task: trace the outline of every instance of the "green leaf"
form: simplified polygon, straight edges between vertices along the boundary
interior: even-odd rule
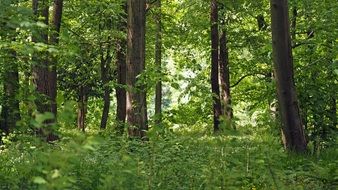
[[[53,172],[52,177],[51,175],[52,179],[58,178],[60,175],[60,174],[59,170],[55,169]]]
[[[35,177],[34,176],[33,182],[37,184],[46,184],[47,182],[45,179],[39,176]]]
[[[180,87],[181,86],[177,83],[171,83],[171,86],[175,89],[179,89]]]
[[[338,69],[335,69],[334,72],[337,76],[338,74]]]
[[[50,112],[46,112],[42,114],[37,114],[36,117],[36,122],[42,124],[44,121],[54,119],[54,114]]]

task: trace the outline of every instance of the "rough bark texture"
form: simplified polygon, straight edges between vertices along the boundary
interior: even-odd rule
[[[124,130],[126,115],[126,76],[127,72],[126,59],[126,47],[127,41],[124,39],[120,39],[117,41],[116,48],[116,71],[117,85],[115,89],[116,93],[116,102],[117,100],[116,114],[117,128],[116,132],[121,135],[123,134]],[[126,34],[127,26],[127,22],[121,21],[123,22],[120,22],[119,30],[125,32]],[[125,10],[125,15],[123,16],[127,16],[127,6],[126,2],[123,6],[124,12]]]
[[[287,0],[270,0],[271,10],[272,34],[272,39],[274,63],[275,74],[276,76],[277,90],[282,128],[285,149],[286,148],[291,151],[300,152],[305,152],[307,146],[299,110],[293,77],[293,64],[291,46]]]
[[[219,84],[219,77],[218,56],[218,47],[219,43],[218,24],[218,10],[217,1],[215,0],[211,0],[211,11],[210,15],[211,29],[211,85],[212,89],[213,105],[213,110],[214,130],[215,132],[219,131],[219,125],[220,121],[219,120],[221,113],[221,108]]]
[[[133,0],[128,0],[128,33],[127,64],[127,87],[128,85],[127,94],[127,123],[130,125],[128,131],[130,137],[137,137],[142,138],[146,137],[146,131],[148,130],[147,119],[146,96],[146,89],[143,81],[140,80],[140,74],[144,71],[145,67],[145,20],[146,0],[140,0],[137,1]]]
[[[161,0],[157,0],[157,5],[158,11],[156,16],[157,18],[156,29],[156,33],[155,52],[155,62],[157,70],[157,73],[160,73],[161,76],[162,70],[161,66],[162,58],[162,39],[161,20]],[[156,85],[155,102],[155,122],[158,126],[161,122],[162,118],[162,79],[160,78],[157,83]]]
[[[227,44],[227,37],[226,30],[223,29],[221,34],[220,41],[220,56],[219,60],[220,72],[221,94],[222,106],[222,114],[224,115],[226,120],[230,123],[231,120],[233,116],[233,114],[231,106],[230,83],[229,62]]]

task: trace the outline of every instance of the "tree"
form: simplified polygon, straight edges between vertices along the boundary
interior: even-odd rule
[[[36,87],[39,97],[36,99],[37,109],[40,113],[48,112],[52,112],[52,104],[53,100],[52,99],[53,95],[50,90],[54,87],[50,79],[51,73],[49,69],[50,65],[48,58],[48,54],[47,51],[35,52],[32,59],[34,63],[33,70],[33,76],[34,80],[33,81]],[[32,37],[32,41],[35,43],[42,43],[46,45],[48,44],[48,35],[49,13],[49,6],[47,0],[32,0],[33,13],[38,22],[41,18],[41,20],[46,26],[37,28]]]
[[[229,124],[233,116],[233,114],[231,106],[230,83],[229,59],[227,45],[227,36],[226,29],[222,29],[220,40],[219,60],[220,76],[221,95],[222,105],[222,113]]]
[[[142,138],[146,137],[146,131],[148,130],[147,117],[146,92],[145,85],[140,76],[145,69],[145,21],[146,0],[128,0],[128,14],[127,41],[127,76],[126,80],[127,86],[127,91],[126,116],[127,122],[130,126],[128,132],[131,137],[138,137]]]
[[[53,8],[52,21],[52,29],[53,29],[51,33],[50,38],[51,45],[58,45],[59,41],[60,31],[62,16],[63,4],[63,0],[54,0]],[[55,116],[57,113],[57,106],[56,102],[57,88],[57,57],[54,55],[52,55],[51,62],[51,68],[49,80],[50,80],[50,86],[49,84],[50,89],[51,103],[51,111]]]
[[[291,44],[287,0],[270,0],[272,33],[272,40],[274,64],[274,70],[276,77],[278,101],[282,126],[283,141],[285,148],[291,151],[302,152],[306,151],[307,144],[305,137],[300,114],[298,104],[293,77],[293,62]]]
[[[119,38],[121,39],[117,40],[116,47],[116,80],[117,84],[115,89],[116,93],[116,99],[117,103],[116,110],[116,120],[118,124],[118,128],[117,131],[119,134],[123,134],[125,121],[126,117],[126,80],[127,69],[126,64],[126,46],[127,42],[125,38]],[[126,33],[127,27],[126,17],[127,15],[127,5],[125,2],[122,7],[123,7],[124,13],[121,20],[119,24],[119,30],[123,32],[124,33]]]
[[[101,130],[106,128],[109,113],[110,103],[110,97],[111,89],[109,85],[110,79],[111,70],[110,65],[112,61],[111,48],[111,40],[109,36],[106,43],[107,44],[105,48],[102,41],[100,47],[100,61],[101,79],[103,87],[104,94],[103,97],[104,105],[102,113],[101,121],[100,126]],[[99,30],[101,30],[105,27],[106,27],[111,30],[112,20],[110,19],[102,21],[105,24],[99,26]]]
[[[210,15],[211,29],[211,85],[212,89],[213,105],[213,114],[214,130],[215,132],[219,131],[219,125],[220,121],[219,120],[221,113],[220,91],[219,88],[219,78],[218,57],[219,59],[218,52],[219,39],[218,26],[218,10],[217,1],[215,0],[211,0],[211,11]]]
[[[32,59],[34,60],[33,73],[34,83],[36,87],[38,94],[36,101],[37,109],[39,113],[49,112],[53,113],[55,117],[57,113],[56,97],[57,93],[57,73],[56,71],[57,59],[55,55],[51,55],[45,50],[41,52],[35,52]],[[37,44],[42,43],[46,46],[49,44],[53,45],[57,45],[59,42],[59,35],[61,23],[62,15],[63,4],[63,0],[55,0],[53,6],[53,10],[51,32],[49,32],[49,0],[32,0],[33,13],[38,22],[41,17],[45,26],[37,28],[32,37],[32,41]],[[47,140],[49,141],[58,138],[51,132],[41,130],[37,131],[42,135],[47,135]],[[45,122],[53,123],[56,120],[49,120]]]
[[[155,60],[156,68],[157,72],[161,74],[162,66],[161,67],[162,57],[162,40],[161,19],[162,15],[161,10],[161,0],[157,0],[157,8],[158,8],[156,16],[156,33],[155,52]],[[162,80],[161,78],[157,81],[156,85],[155,100],[155,111],[156,123],[158,126],[161,122],[162,118],[161,113],[162,115]]]

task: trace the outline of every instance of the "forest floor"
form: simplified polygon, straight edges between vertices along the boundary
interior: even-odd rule
[[[279,138],[269,130],[257,129],[243,129],[233,131],[229,130],[218,135],[213,135],[207,132],[177,131],[157,131],[153,130],[149,132],[149,141],[144,142],[121,137],[112,136],[109,132],[97,132],[101,134],[83,134],[71,130],[64,133],[61,141],[54,144],[48,144],[40,141],[30,136],[13,136],[11,140],[0,149],[0,189],[118,189],[239,189],[292,189],[335,190],[338,186],[338,155],[336,149],[326,149],[316,154],[296,155],[287,153],[283,150]]]

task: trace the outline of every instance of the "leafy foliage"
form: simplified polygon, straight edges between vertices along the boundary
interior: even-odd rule
[[[322,153],[320,158],[309,155],[301,156],[285,154],[277,139],[271,135],[268,131],[258,128],[253,131],[241,131],[235,136],[226,135],[212,136],[199,133],[183,134],[179,132],[168,132],[162,139],[152,135],[149,142],[131,141],[124,138],[112,136],[106,132],[100,135],[80,135],[76,133],[64,137],[62,141],[55,145],[51,144],[46,144],[28,136],[20,136],[19,141],[2,146],[0,161],[1,165],[0,173],[1,189],[63,189],[67,188],[76,189],[200,189],[214,189],[223,187],[229,189],[334,189],[337,185],[337,154],[334,153],[334,149],[329,149]]]
[[[100,78],[102,57],[111,57],[108,88],[116,88],[116,47],[119,40],[126,39],[126,33],[120,30],[121,21],[125,21],[124,0],[74,0],[64,1],[64,6],[59,45],[32,42],[31,36],[47,25],[34,20],[30,0],[0,0],[0,111],[4,108],[5,73],[12,70],[12,65],[17,64],[20,88],[18,94],[14,98],[20,102],[20,119],[10,134],[6,135],[0,130],[0,189],[253,189],[336,189],[338,185],[337,120],[337,78],[338,74],[337,55],[337,1],[309,1],[289,0],[290,20],[296,22],[295,26],[291,26],[295,79],[302,117],[308,142],[309,151],[304,155],[294,155],[284,151],[281,144],[274,76],[272,69],[272,55],[269,1],[219,0],[220,14],[220,26],[228,32],[229,63],[232,103],[234,114],[233,124],[238,130],[233,130],[227,122],[222,123],[222,132],[216,135],[211,133],[212,115],[212,96],[210,92],[210,45],[209,0],[162,0],[162,72],[158,72],[154,62],[155,52],[156,15],[160,10],[148,1],[146,42],[146,70],[138,77],[146,84],[149,121],[148,141],[138,141],[114,134],[118,123],[114,120],[116,104],[115,98],[111,102],[107,131],[98,131],[103,107],[102,95],[105,86]],[[35,101],[43,97],[37,94],[32,79],[32,68],[37,64],[31,59],[35,52],[45,52],[58,58],[57,69],[58,74],[57,123],[47,123],[56,116],[49,113],[37,113]],[[86,89],[87,101],[86,134],[76,130],[76,116],[79,105],[81,87]],[[159,125],[154,122],[154,98],[155,86],[158,80],[163,80],[163,122]],[[38,129],[56,129],[60,139],[52,144],[43,142],[35,136]],[[8,50],[15,51],[15,62],[8,59]],[[111,89],[111,97],[116,93]]]

